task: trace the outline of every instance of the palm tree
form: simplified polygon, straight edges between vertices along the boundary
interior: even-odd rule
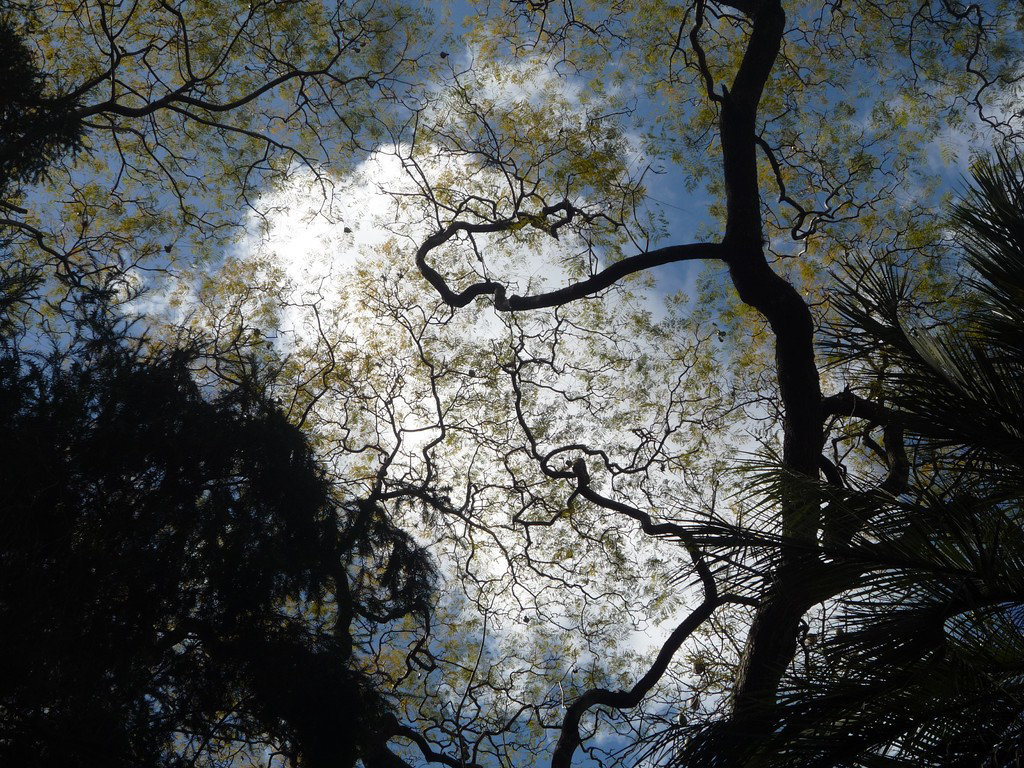
[[[832,338],[832,351],[856,370],[870,372],[875,388],[875,404],[885,408],[890,469],[897,453],[905,456],[902,486],[845,492],[825,488],[826,509],[853,522],[854,534],[842,551],[825,555],[861,571],[853,587],[841,596],[821,651],[792,676],[781,703],[778,755],[804,751],[804,764],[1018,765],[1024,754],[1024,264],[1024,162],[1001,153],[974,168],[972,183],[951,217],[964,256],[966,293],[960,306],[944,306],[929,322],[913,309],[920,293],[910,277],[894,268],[863,267],[847,277]]]
[[[728,742],[713,730],[695,733],[677,760],[682,765],[718,765],[737,761],[747,765],[826,766],[930,765],[1006,766],[1024,763],[1024,301],[1024,161],[1001,153],[974,168],[973,179],[950,219],[960,248],[963,291],[936,306],[906,271],[863,259],[844,274],[837,321],[829,330],[829,351],[851,376],[850,389],[826,402],[859,426],[865,448],[859,464],[830,465],[823,482],[783,476],[776,466],[761,468],[752,485],[770,501],[784,482],[804,484],[810,503],[820,506],[825,522],[817,556],[822,569],[814,578],[836,578],[846,587],[822,608],[829,618],[816,628],[808,626],[775,705],[776,727],[771,735],[746,745],[732,733]],[[768,539],[763,532],[745,531],[748,553],[767,559],[789,542]],[[884,479],[869,470],[870,455],[884,459]],[[872,440],[870,431],[880,429],[885,438]]]

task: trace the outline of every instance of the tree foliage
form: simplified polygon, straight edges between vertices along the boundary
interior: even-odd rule
[[[872,452],[881,423],[843,410],[844,396],[822,394],[836,379],[822,377],[816,345],[818,329],[840,306],[825,267],[864,258],[896,262],[928,279],[941,271],[941,232],[931,214],[898,192],[927,197],[925,148],[967,109],[1014,141],[1013,112],[992,119],[992,106],[1015,92],[1021,74],[1009,51],[1020,42],[1008,8],[948,3],[842,6],[763,1],[625,8],[600,4],[521,4],[516,26],[482,21],[478,38],[495,55],[555,57],[557,65],[615,83],[616,67],[630,67],[648,89],[636,97],[659,100],[643,110],[657,120],[643,148],[677,163],[673,181],[708,193],[706,236],[663,246],[632,200],[644,199],[644,163],[631,164],[621,95],[603,101],[597,85],[580,111],[591,118],[584,133],[556,111],[546,120],[531,119],[548,105],[542,96],[498,101],[469,74],[453,73],[455,107],[425,111],[407,152],[434,224],[415,252],[420,272],[446,304],[457,309],[481,300],[516,317],[510,378],[525,452],[549,481],[566,486],[569,500],[633,522],[647,537],[676,540],[696,585],[690,608],[630,686],[591,685],[567,704],[551,764],[566,767],[598,726],[587,726],[588,710],[632,710],[665,677],[672,655],[718,611],[739,603],[730,631],[746,637],[731,659],[724,637],[713,662],[725,668],[727,702],[704,707],[708,661],[701,658],[660,717],[692,705],[697,725],[684,729],[663,726],[658,748],[673,754],[685,732],[708,732],[700,759],[709,764],[737,765],[772,740],[780,724],[776,704],[798,656],[809,616],[825,612],[859,581],[857,570],[820,552],[848,545],[858,529],[839,503],[822,505],[806,492],[822,471],[839,494],[845,474],[862,461],[879,494],[895,494],[907,463],[893,444],[902,438],[886,429],[889,452]],[[720,349],[733,395],[751,401],[768,427],[759,435],[785,468],[768,496],[753,504],[736,500],[724,511],[693,495],[697,508],[681,509],[670,488],[684,493],[697,462],[684,460],[673,474],[677,444],[632,422],[636,456],[652,451],[642,470],[620,454],[621,446],[568,420],[560,433],[529,402],[551,390],[595,402],[555,361],[570,348],[538,355],[525,314],[555,307],[561,324],[587,317],[572,329],[581,336],[618,333],[599,310],[578,309],[637,274],[689,261],[710,263],[719,292],[708,304],[729,325],[717,326],[720,342],[735,334],[738,350]],[[504,255],[514,248],[529,249],[546,234],[570,272],[562,286],[532,286]],[[445,175],[432,184],[421,159],[438,155],[470,170],[458,186]],[[749,547],[728,530],[752,524],[771,546]],[[689,324],[697,344],[712,319],[695,306]],[[704,447],[695,441],[679,453],[694,457]],[[837,460],[823,455],[828,446],[844,446]],[[762,374],[751,380],[743,372],[751,362]]]
[[[400,3],[232,2],[192,3],[29,2],[5,2],[2,15],[10,79],[5,76],[5,129],[3,170],[16,173],[5,181],[2,222],[14,255],[75,280],[99,285],[117,283],[133,265],[151,273],[217,258],[246,223],[244,211],[254,211],[260,192],[299,168],[314,169],[328,191],[331,167],[343,170],[356,150],[386,126],[389,109],[404,89],[403,77],[416,68],[416,10]],[[9,182],[27,173],[30,180],[45,170],[46,183],[27,189]],[[29,162],[20,169],[7,166],[19,157]]]
[[[8,185],[38,181],[50,166],[66,155],[82,148],[82,122],[73,114],[76,106],[73,99],[47,99],[43,96],[46,87],[44,75],[37,68],[31,51],[7,19],[0,19],[0,45],[6,53],[0,71],[4,90],[0,95],[0,133],[3,143],[0,148],[0,192],[6,200]]]
[[[363,662],[396,703],[400,727],[426,758],[454,765],[673,763],[733,765],[788,749],[778,735],[806,734],[807,691],[833,684],[851,648],[825,660],[864,583],[891,574],[850,558],[882,540],[874,525],[898,526],[932,503],[908,488],[937,492],[958,449],[912,422],[898,425],[880,417],[911,370],[865,336],[897,321],[862,304],[896,293],[919,306],[922,330],[937,324],[977,334],[963,313],[979,301],[959,288],[938,203],[944,163],[980,136],[1020,145],[1020,7],[1008,2],[849,3],[767,0],[608,3],[479,3],[463,38],[421,57],[412,33],[425,31],[400,5],[232,4],[28,6],[19,34],[37,40],[38,68],[61,94],[85,71],[86,152],[67,157],[47,189],[68,201],[54,227],[41,227],[31,195],[10,222],[18,260],[105,282],[163,338],[200,346],[199,379],[238,386],[253,360],[276,373],[270,386],[288,419],[306,431],[343,499],[367,499],[428,542],[444,577],[422,639],[397,626],[367,637]],[[152,276],[137,268],[180,253],[200,259],[171,292],[137,296]],[[849,742],[849,754],[884,753],[910,732],[892,725],[890,742]],[[774,457],[758,485],[747,470],[754,452]],[[833,335],[854,354],[829,364]],[[55,30],[68,30],[68,50],[55,48]],[[882,732],[866,711],[861,734]]]
[[[5,765],[93,765],[99,762],[139,766],[234,765],[246,760],[312,766],[397,764],[386,743],[399,731],[393,704],[364,658],[374,635],[397,623],[426,621],[435,570],[424,550],[392,523],[375,500],[338,497],[329,484],[304,435],[287,421],[255,379],[210,396],[196,385],[186,351],[170,351],[142,359],[115,337],[99,337],[53,360],[40,360],[6,345],[0,364],[0,392],[4,475],[0,618],[6,629],[0,645],[0,752]]]

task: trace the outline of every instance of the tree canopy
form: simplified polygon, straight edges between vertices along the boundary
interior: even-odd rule
[[[4,22],[25,81],[5,95],[13,139],[5,144],[5,281],[35,287],[7,313],[18,356],[57,340],[99,304],[142,321],[145,354],[191,349],[175,381],[224,391],[195,398],[207,410],[251,390],[253,369],[283,418],[308,438],[337,502],[334,531],[363,503],[391,538],[430,548],[439,583],[419,624],[374,607],[355,662],[337,667],[391,715],[388,754],[355,745],[337,759],[439,761],[451,765],[620,765],[868,764],[1016,759],[1016,537],[1018,445],[1015,252],[1021,145],[1024,21],[1020,5],[999,0],[861,3],[761,0],[618,3],[518,2],[420,10],[388,3],[30,3],[5,11]],[[982,169],[950,229],[943,204],[958,168],[997,145],[1003,160]],[[319,610],[304,586],[274,595],[315,625]],[[15,402],[46,401],[18,366]],[[318,730],[330,708],[280,715]],[[196,423],[196,450],[229,438]],[[1001,702],[993,715],[971,710],[983,696]],[[56,367],[40,381],[73,376]],[[462,31],[442,26],[462,14]]]

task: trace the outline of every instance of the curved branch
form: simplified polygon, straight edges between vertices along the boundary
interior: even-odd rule
[[[601,507],[621,513],[639,522],[643,533],[653,537],[674,537],[683,543],[689,552],[707,595],[715,594],[716,587],[712,572],[697,548],[690,532],[686,527],[673,523],[655,523],[647,513],[626,504],[604,496],[591,488],[585,462],[579,458],[572,467],[577,480],[576,492],[584,498]]]
[[[925,436],[946,436],[945,433],[939,433],[931,422],[908,412],[894,409],[860,396],[849,390],[822,398],[822,413],[826,416],[836,416],[861,419],[885,426],[898,425],[906,428],[917,434]]]
[[[641,253],[614,263],[586,279],[556,290],[527,296],[508,295],[505,284],[490,280],[478,282],[459,292],[452,290],[442,275],[426,261],[427,254],[460,232],[474,234],[507,231],[518,226],[520,222],[501,222],[482,224],[455,222],[427,239],[416,252],[416,263],[422,275],[435,289],[446,304],[456,308],[464,307],[479,296],[493,295],[495,309],[504,312],[515,312],[559,306],[600,292],[628,275],[667,264],[704,259],[725,260],[725,249],[720,243],[697,243],[671,246]]]
[[[723,99],[715,91],[714,79],[708,66],[705,51],[700,43],[699,36],[700,30],[703,23],[704,9],[704,0],[698,0],[695,17],[695,23],[689,34],[691,46],[696,56],[698,69],[704,82],[706,94],[711,102],[721,103]]]
[[[408,726],[400,725],[395,729],[395,735],[406,738],[414,743],[428,762],[439,763],[454,768],[481,768],[477,763],[466,762],[437,751],[433,749],[427,740],[422,734]]]
[[[822,398],[822,411],[825,416],[836,416],[860,418],[880,424],[887,424],[897,417],[897,413],[882,405],[862,397],[848,389],[839,393]]]
[[[649,515],[633,507],[606,497],[593,490],[584,460],[580,458],[572,466],[577,482],[577,492],[591,502],[626,515],[639,522],[645,534],[657,536],[673,535],[685,544],[700,578],[704,592],[704,601],[676,627],[663,644],[653,664],[629,691],[611,691],[601,688],[589,689],[568,707],[552,758],[551,768],[570,768],[574,752],[580,743],[579,724],[584,714],[594,706],[607,706],[619,709],[627,709],[637,706],[663,675],[672,659],[684,641],[723,603],[735,601],[735,596],[720,597],[711,570],[684,527],[668,523],[654,523]]]
[[[790,230],[791,237],[795,240],[804,239],[816,231],[816,227],[812,224],[811,228],[804,230],[803,226],[805,221],[817,212],[807,210],[788,194],[782,169],[776,154],[768,142],[762,136],[755,136],[755,141],[764,153],[772,169],[779,191],[778,202],[788,204],[797,214],[796,220]]]
[[[574,752],[580,743],[579,724],[584,714],[594,706],[604,706],[623,709],[636,707],[660,679],[683,642],[723,603],[717,596],[708,597],[685,619],[673,631],[663,645],[651,667],[629,691],[611,691],[603,688],[589,689],[569,706],[563,721],[560,735],[552,757],[551,768],[570,768]]]

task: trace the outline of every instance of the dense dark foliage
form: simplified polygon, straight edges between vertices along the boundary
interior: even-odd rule
[[[1024,525],[1021,514],[1024,497],[1024,289],[1024,164],[1002,155],[975,168],[974,183],[952,214],[957,239],[964,252],[967,290],[949,320],[934,327],[912,308],[925,295],[908,277],[892,270],[873,270],[856,289],[850,282],[834,344],[840,354],[880,379],[879,401],[906,433],[905,448],[890,441],[888,453],[907,451],[910,471],[901,493],[847,508],[871,510],[848,557],[865,562],[862,579],[840,604],[839,629],[826,645],[822,670],[811,669],[795,728],[808,716],[823,725],[810,730],[827,745],[822,764],[835,764],[835,750],[874,751],[918,765],[1016,765],[1024,754]]]
[[[344,766],[381,751],[395,724],[387,703],[358,665],[357,625],[425,612],[432,571],[424,553],[370,502],[338,503],[303,437],[254,385],[243,385],[207,399],[193,381],[181,352],[144,362],[110,342],[57,364],[31,364],[9,349],[0,357],[0,627],[0,763],[12,766],[156,765],[225,764],[247,753],[266,763],[265,749],[309,766]]]
[[[37,182],[51,164],[69,152],[76,152],[82,148],[83,126],[75,111],[78,105],[73,94],[50,95],[46,94],[46,77],[37,67],[30,49],[16,33],[9,22],[0,15],[0,98],[0,195],[10,183]]]

